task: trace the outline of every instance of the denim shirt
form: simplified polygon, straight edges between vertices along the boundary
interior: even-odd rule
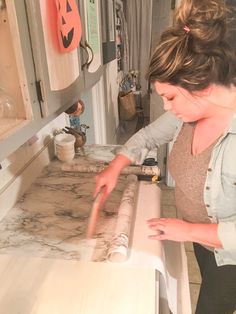
[[[223,248],[215,248],[214,251],[216,262],[218,266],[229,264],[236,264],[236,113],[235,113],[227,129],[214,146],[208,167],[205,184],[204,195],[204,200],[208,215],[212,222],[218,224],[217,232]],[[127,141],[119,153],[129,158],[134,163],[141,163],[145,157],[144,152],[148,153],[149,150],[171,141],[175,141],[182,126],[183,122],[169,112],[167,112],[148,126],[142,129]]]

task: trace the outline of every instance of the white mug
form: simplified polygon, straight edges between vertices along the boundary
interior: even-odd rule
[[[75,137],[73,135],[69,134],[57,134],[54,139],[55,149],[55,153],[58,159],[62,161],[67,162],[73,160],[73,159],[75,155],[75,149],[74,145],[75,141]]]

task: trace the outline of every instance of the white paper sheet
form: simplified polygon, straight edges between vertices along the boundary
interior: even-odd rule
[[[187,268],[185,256],[183,249],[183,245],[179,243],[167,241],[162,242],[153,240],[147,240],[147,236],[154,233],[148,227],[146,221],[151,218],[160,217],[161,211],[160,207],[161,201],[161,191],[156,184],[148,182],[141,181],[140,184],[137,205],[137,211],[133,235],[132,249],[130,252],[130,257],[124,264],[149,267],[154,268],[160,272],[163,276],[165,281],[167,296],[169,307],[173,314],[191,314],[190,294],[189,290],[187,274]]]

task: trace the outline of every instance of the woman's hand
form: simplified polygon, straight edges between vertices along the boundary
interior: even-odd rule
[[[103,188],[103,201],[107,200],[106,199],[115,187],[117,183],[118,178],[122,170],[122,169],[131,164],[131,161],[125,156],[121,155],[117,155],[110,163],[108,167],[95,177],[96,183],[94,194],[94,198],[102,188]]]
[[[191,241],[189,238],[189,232],[192,224],[179,219],[171,218],[154,218],[147,221],[149,228],[154,231],[157,231],[155,235],[150,235],[149,237],[150,239],[161,240],[170,240],[180,242],[187,241]]]
[[[148,238],[158,240],[170,240],[174,241],[181,242],[189,241],[198,243],[216,248],[222,248],[222,244],[219,239],[217,230],[219,225],[211,223],[213,224],[192,223],[184,221],[179,219],[173,218],[154,218],[147,221],[148,225],[151,230],[156,231],[156,235],[150,235]]]
[[[102,188],[103,190],[103,194],[102,198],[103,202],[104,202],[115,187],[116,186],[119,175],[119,171],[118,173],[116,170],[111,167],[107,167],[107,168],[100,173],[100,174],[95,177],[96,183],[94,194],[94,199],[98,193]]]

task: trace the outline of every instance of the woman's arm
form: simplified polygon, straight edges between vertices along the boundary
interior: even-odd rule
[[[119,151],[117,156],[110,162],[109,166],[96,177],[96,185],[94,193],[95,197],[102,187],[104,187],[103,191],[104,199],[108,198],[107,197],[114,188],[117,182],[117,180],[122,169],[129,165],[138,161],[142,164],[143,153],[143,149],[146,148],[147,149],[146,153],[153,148],[159,146],[172,140],[181,122],[171,113],[167,112],[151,124],[137,133],[132,136]]]
[[[180,120],[170,112],[166,112],[157,119],[152,123],[139,131],[132,136],[119,151],[119,153],[125,156],[130,159],[134,163],[142,163],[144,158],[145,158],[144,151],[147,153],[151,150],[164,144],[171,142],[182,125],[182,121]]]

